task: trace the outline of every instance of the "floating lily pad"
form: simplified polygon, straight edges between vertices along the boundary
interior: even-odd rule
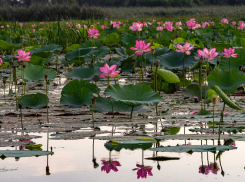
[[[157,148],[152,148],[148,150],[160,152],[186,152],[190,153],[197,152],[212,152],[216,153],[216,151],[226,151],[230,150],[237,149],[237,147],[229,146],[210,145],[180,145],[182,146],[176,145],[178,146],[165,146],[167,147],[162,146]]]
[[[40,156],[49,155],[53,154],[53,152],[45,151],[38,151],[22,150],[1,150],[0,153],[0,158],[13,157],[30,157],[37,156],[35,157]]]
[[[174,160],[178,160],[181,158],[177,157],[173,157],[161,156],[154,156],[156,157],[152,157],[144,158],[148,160],[161,161]]]
[[[150,143],[154,143],[158,142],[154,139],[150,138],[138,138],[140,139],[130,140],[112,140],[109,142],[113,145],[122,144],[139,144]]]
[[[33,49],[32,51],[31,49],[31,55],[35,55],[43,58],[47,58],[49,57],[56,52],[59,52],[63,50],[64,49],[60,46],[55,44],[50,44],[48,45],[43,45],[42,47]]]
[[[146,150],[152,147],[152,143],[148,143],[132,144],[113,144],[109,142],[106,142],[108,143],[104,143],[106,144],[104,145],[107,150],[111,151],[115,150],[113,151],[121,151],[123,149],[135,150],[138,149]]]

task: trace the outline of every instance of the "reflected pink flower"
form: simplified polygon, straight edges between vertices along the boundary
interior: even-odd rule
[[[209,169],[210,171],[209,166],[203,165],[202,164],[199,168],[199,173],[201,173],[207,175],[209,174]]]
[[[190,112],[190,115],[194,115],[196,113],[195,109],[194,111]]]
[[[118,171],[117,166],[121,166],[119,162],[118,161],[114,161],[108,160],[110,161],[101,160],[102,162],[103,167],[102,165],[101,170],[102,171],[106,171],[106,173],[108,173],[112,170],[116,172]]]
[[[230,113],[229,112],[225,112],[222,114],[226,115],[230,115]]]
[[[18,55],[19,56],[13,56],[19,60],[16,61],[20,62],[25,61],[30,61],[31,56],[29,56],[30,54],[30,52],[26,52],[20,49],[20,50],[17,51]]]
[[[151,50],[150,46],[151,44],[152,43],[147,43],[146,45],[144,40],[137,41],[136,39],[136,43],[135,47],[130,47],[131,50],[136,50],[135,55],[143,55],[143,53],[148,52],[152,51]]]
[[[224,48],[224,52],[221,53],[223,54],[225,58],[230,58],[231,57],[236,58],[238,54],[234,54],[235,48],[231,49],[233,48],[225,49],[227,48]]]
[[[151,173],[152,167],[150,166],[146,166],[137,164],[136,166],[138,167],[133,169],[134,170],[138,170],[137,173],[137,179],[142,178],[147,178],[147,173],[149,176],[153,176],[152,171]]]
[[[88,37],[94,38],[97,39],[99,38],[97,36],[101,35],[97,32],[100,32],[98,30],[93,28],[91,30],[89,27],[88,33]]]
[[[115,71],[117,66],[116,64],[115,64],[110,67],[109,66],[106,62],[104,66],[105,67],[100,67],[100,71],[104,73],[102,73],[101,72],[100,77],[107,77],[105,78],[111,77],[115,77],[121,72],[119,71]]]
[[[194,47],[193,45],[192,47],[190,43],[186,43],[182,46],[179,44],[177,44],[177,48],[180,50],[176,50],[174,51],[179,52],[189,55],[191,54],[190,49],[191,51]]]
[[[215,161],[214,163],[210,163],[210,166],[209,164],[208,168],[213,174],[217,174],[217,173],[220,169],[217,163]]]

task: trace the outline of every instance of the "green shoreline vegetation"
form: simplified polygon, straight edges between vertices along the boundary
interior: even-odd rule
[[[56,3],[62,0],[51,1],[54,3],[38,3],[38,0],[33,3],[25,4],[23,0],[18,3],[7,4],[3,4],[3,0],[0,0],[0,15],[2,21],[18,21],[22,22],[33,21],[56,21],[58,16],[60,20],[84,20],[93,18],[94,19],[129,19],[152,18],[174,18],[185,17],[206,18],[208,19],[218,17],[231,18],[235,20],[243,20],[245,17],[245,6],[238,2],[234,6],[228,3],[222,3],[219,5],[210,2],[205,4],[201,3],[190,3],[188,5],[182,3],[188,0],[181,0],[177,2],[183,2],[179,3],[180,7],[176,7],[177,5],[170,4],[163,6],[158,6],[160,0],[155,0],[155,7],[153,7],[154,4],[147,6],[143,3],[138,3],[137,6],[123,6],[123,5],[119,7],[111,6],[104,7],[100,6],[91,6],[88,2],[83,4],[77,1],[66,3],[65,0],[61,3]],[[144,3],[144,0],[140,1]],[[197,2],[196,0],[191,2]]]

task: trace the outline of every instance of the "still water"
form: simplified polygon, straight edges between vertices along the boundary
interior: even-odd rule
[[[133,150],[123,149],[119,151],[109,151],[103,145],[108,141],[100,140],[94,140],[86,138],[78,140],[55,140],[49,139],[49,150],[52,145],[54,155],[35,157],[27,157],[17,160],[14,158],[7,158],[0,161],[0,168],[1,182],[14,182],[18,181],[33,182],[55,181],[64,182],[74,182],[78,181],[85,182],[95,182],[99,181],[103,182],[114,181],[126,182],[137,181],[155,181],[180,182],[211,181],[220,181],[225,182],[236,181],[244,181],[245,177],[245,142],[239,141],[234,142],[238,149],[224,152],[221,156],[221,160],[215,160],[215,154],[208,152],[188,154],[189,153],[168,153],[158,152],[157,156],[179,157],[179,160],[159,161],[160,162],[143,159],[157,154],[152,151],[139,149]],[[43,137],[38,139],[32,139],[37,144],[43,144],[42,150],[46,150],[47,146],[47,134],[36,134],[34,135],[39,135]],[[172,146],[185,144],[184,140],[170,140],[166,141],[161,141],[160,145],[166,146],[170,145]],[[200,145],[201,140],[193,140],[185,142],[193,145]],[[10,147],[2,147],[1,150],[15,150],[20,148]],[[210,168],[204,168],[211,165],[215,162],[217,163],[215,171]],[[213,141],[209,140],[201,143],[212,145]],[[179,133],[184,133],[182,127]],[[202,171],[199,167],[204,166]],[[103,129],[108,129],[108,127],[102,127]],[[217,141],[214,142],[217,146]]]

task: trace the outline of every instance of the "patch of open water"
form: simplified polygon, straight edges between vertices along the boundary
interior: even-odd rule
[[[14,158],[7,158],[1,161],[0,166],[1,181],[5,182],[10,182],[23,181],[27,182],[32,181],[38,182],[49,181],[57,181],[61,182],[74,181],[92,182],[101,181],[120,181],[124,182],[137,181],[137,171],[132,169],[136,169],[138,164],[152,167],[152,176],[148,174],[146,178],[139,178],[138,180],[151,181],[169,181],[173,182],[202,181],[237,181],[244,181],[245,173],[245,154],[244,156],[245,146],[243,141],[236,141],[236,150],[227,151],[222,154],[220,159],[215,159],[217,155],[210,152],[196,153],[191,154],[185,153],[172,153],[158,152],[157,156],[179,157],[179,160],[159,161],[160,162],[143,159],[156,155],[156,152],[139,149],[134,150],[122,149],[120,152],[107,150],[104,145],[108,141],[102,140],[95,140],[87,138],[78,140],[57,140],[49,139],[49,151],[52,146],[54,154],[52,156],[28,157],[16,159]],[[160,145],[166,146],[171,145],[171,146],[187,144],[196,145],[204,144],[213,145],[212,140],[168,140],[160,142]],[[217,174],[212,173],[212,170],[206,171],[209,174],[204,174],[200,173],[199,169],[201,165],[207,166],[217,161]],[[43,137],[31,140],[38,144],[43,144],[42,150],[47,150],[47,133],[38,134],[35,134]],[[115,165],[113,169],[106,171],[102,170],[103,166],[102,160],[107,161],[111,159]],[[125,128],[116,127],[116,135],[121,135],[120,132],[124,132]],[[1,150],[7,149],[12,150],[19,150],[19,147],[5,147]],[[111,130],[111,127],[105,126],[101,130]],[[184,128],[182,127],[178,134],[184,134]],[[189,128],[185,128],[186,135],[190,133]],[[152,128],[154,125],[148,124],[145,128]],[[50,175],[47,175],[47,166],[49,166],[49,171]],[[217,145],[217,140],[213,144]],[[102,134],[105,135],[112,135],[110,134]],[[94,157],[96,160],[92,161]],[[224,170],[224,177],[222,174]]]

